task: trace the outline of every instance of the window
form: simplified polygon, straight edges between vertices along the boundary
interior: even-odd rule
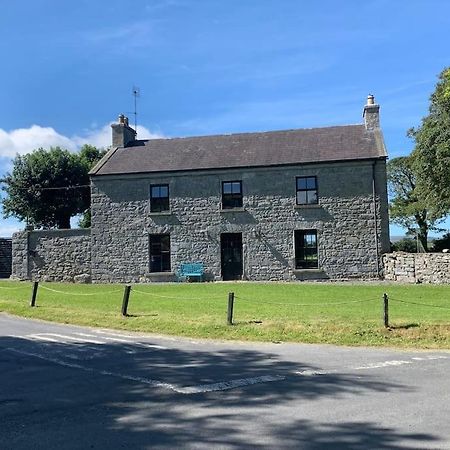
[[[242,185],[241,181],[228,181],[226,182],[222,182],[222,209],[240,208],[243,206]]]
[[[169,186],[166,184],[159,185],[150,185],[150,212],[160,212],[169,211]]]
[[[170,272],[171,268],[170,261],[170,234],[156,234],[154,235],[150,235],[150,272]]]
[[[299,205],[318,204],[317,185],[317,176],[312,176],[310,177],[297,177],[296,182],[297,195],[296,200],[296,204]]]
[[[301,269],[318,268],[317,234],[317,230],[295,230],[295,269]]]

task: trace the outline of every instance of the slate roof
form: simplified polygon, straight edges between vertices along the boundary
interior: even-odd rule
[[[209,169],[289,165],[308,163],[386,158],[386,153],[381,132],[379,130],[367,131],[364,125],[347,125],[331,127],[278,131],[163,139],[138,140],[125,147],[111,149],[105,157],[91,170],[91,175],[105,175],[162,172]]]

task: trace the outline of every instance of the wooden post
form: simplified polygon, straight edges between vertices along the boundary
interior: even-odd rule
[[[384,309],[383,318],[384,316],[384,324],[385,328],[389,328],[389,320],[388,301],[388,297],[387,293],[384,293],[383,295]]]
[[[131,287],[130,285],[126,285],[124,291],[123,299],[122,308],[121,312],[123,316],[127,316],[127,311]]]
[[[37,298],[38,284],[39,284],[38,281],[35,281],[33,284],[32,296],[31,298],[30,305],[31,307],[35,307],[36,299]]]
[[[227,320],[227,324],[229,325],[233,325],[233,317],[234,297],[234,292],[230,292],[228,298],[228,305]]]

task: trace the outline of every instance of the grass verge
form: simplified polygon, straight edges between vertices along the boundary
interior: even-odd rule
[[[0,311],[26,317],[65,323],[193,337],[280,342],[326,343],[331,344],[450,349],[450,285],[413,285],[325,283],[197,283],[136,285],[132,287],[127,318],[120,315],[124,287],[120,285],[80,285],[57,283],[40,283],[36,307],[29,307],[32,283],[2,281],[0,285]],[[226,325],[228,294],[231,290],[235,293],[234,326]],[[382,294],[388,292],[389,302],[390,328],[384,329],[382,318],[383,305]]]

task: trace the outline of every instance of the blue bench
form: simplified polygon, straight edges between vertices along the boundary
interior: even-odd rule
[[[204,269],[203,263],[181,263],[177,275],[179,281],[191,281],[193,278],[198,277],[199,281],[203,281]]]

